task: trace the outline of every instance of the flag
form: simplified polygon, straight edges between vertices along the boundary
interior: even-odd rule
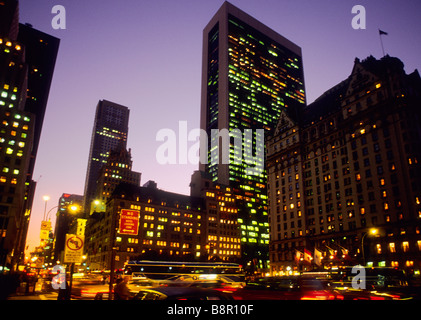
[[[379,34],[382,35],[388,35],[388,33],[383,31],[379,29]]]
[[[329,257],[331,260],[335,260],[339,259],[337,257],[337,250],[335,250],[326,245],[324,246],[326,246],[328,250],[330,255]]]
[[[314,261],[316,265],[321,266],[322,264],[322,252],[318,250],[315,247],[314,252]]]
[[[342,247],[341,248],[342,254],[342,258],[346,260],[352,260],[348,253],[349,251],[346,249]]]
[[[311,263],[312,257],[310,251],[309,251],[306,249],[304,249],[304,261],[310,263]]]
[[[296,249],[295,259],[294,259],[297,265],[298,265],[301,259],[302,253]]]

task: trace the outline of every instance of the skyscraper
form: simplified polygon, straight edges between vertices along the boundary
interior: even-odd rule
[[[127,140],[129,116],[129,108],[106,100],[100,100],[97,106],[92,135],[85,183],[84,198],[84,205],[85,213],[89,213],[92,200],[94,200],[95,194],[97,187],[97,180],[102,166],[106,164],[110,151],[116,149],[120,143],[122,148],[126,148],[127,144]]]
[[[266,181],[266,174],[264,170],[251,173],[246,171],[250,164],[246,150],[251,148],[249,155],[263,154],[264,146],[264,138],[256,133],[258,129],[273,130],[282,112],[287,112],[297,119],[299,111],[305,103],[304,85],[301,49],[296,45],[249,15],[226,1],[205,28],[203,34],[202,90],[201,105],[201,128],[208,133],[208,163],[200,163],[200,170],[210,173],[213,181],[238,188],[242,192],[238,197],[243,203],[239,211],[239,222],[242,233],[243,256],[246,260],[255,259],[260,260],[259,265],[266,261],[269,241]],[[242,133],[242,152],[245,156],[239,161],[233,161],[238,155],[230,138],[229,164],[212,161],[214,155],[223,153],[220,147],[215,149],[218,137],[211,133],[215,130],[229,129],[231,138],[238,138],[238,128]],[[264,167],[264,157],[262,156],[254,164]],[[246,129],[252,130],[253,135],[248,137],[245,133]]]
[[[27,230],[31,213],[32,202],[35,186],[32,177],[41,130],[59,43],[59,39],[50,36],[28,27],[23,26],[18,24],[19,10],[18,1],[0,1],[0,8],[0,138],[0,253],[0,272],[15,267],[23,255]],[[44,50],[39,51],[36,45],[45,40],[49,40],[42,44]]]
[[[24,110],[34,115],[34,126],[33,145],[31,149],[31,155],[25,184],[24,210],[26,218],[22,227],[22,234],[19,251],[23,252],[31,213],[33,199],[36,187],[36,183],[33,179],[33,174],[35,166],[38,148],[40,140],[48,99],[60,43],[60,39],[35,29],[30,25],[19,24],[18,41],[25,47],[25,61],[28,67],[27,76],[27,83],[26,100]]]

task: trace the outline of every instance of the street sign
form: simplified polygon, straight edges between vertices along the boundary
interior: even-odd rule
[[[49,239],[49,235],[51,228],[51,221],[42,221],[41,223],[41,227],[40,238],[41,240],[45,240]]]
[[[134,210],[122,209],[120,215],[120,222],[119,229],[118,233],[128,235],[138,235],[139,219],[140,212],[136,210]]]
[[[77,235],[71,234],[66,234],[65,248],[64,253],[64,262],[67,263],[81,263],[82,261],[83,252],[84,244],[84,236]]]

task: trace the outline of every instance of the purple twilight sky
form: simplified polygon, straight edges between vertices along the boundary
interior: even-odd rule
[[[43,195],[50,195],[46,211],[56,206],[62,193],[83,194],[95,109],[99,100],[105,99],[130,107],[128,147],[132,149],[133,169],[142,172],[142,184],[149,180],[157,181],[159,188],[188,195],[191,173],[198,168],[198,164],[160,165],[156,159],[156,150],[163,143],[155,140],[159,129],[169,128],[178,133],[179,121],[187,121],[189,131],[199,127],[202,44],[202,31],[224,0],[126,0],[122,1],[78,0],[20,0],[20,23],[32,23],[34,28],[59,38],[61,42],[43,128],[35,169],[34,179],[38,181],[27,242],[31,249],[38,245],[40,225],[44,210]],[[421,68],[421,0],[317,0],[232,0],[231,2],[302,48],[307,101],[311,103],[325,91],[346,78],[352,70],[355,57],[363,59],[370,55],[380,59],[382,52],[378,29],[389,33],[382,37],[386,53],[399,58],[404,62],[407,74]],[[350,23],[355,15],[351,12],[354,5],[363,5],[366,10],[366,29],[354,30]],[[51,11],[56,4],[66,8],[66,29],[54,30],[51,23],[54,16]]]

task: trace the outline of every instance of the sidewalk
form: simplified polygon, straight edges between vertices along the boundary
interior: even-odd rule
[[[31,295],[20,295],[14,294],[8,297],[7,300],[33,300],[57,300],[58,293],[54,292],[37,292]]]

